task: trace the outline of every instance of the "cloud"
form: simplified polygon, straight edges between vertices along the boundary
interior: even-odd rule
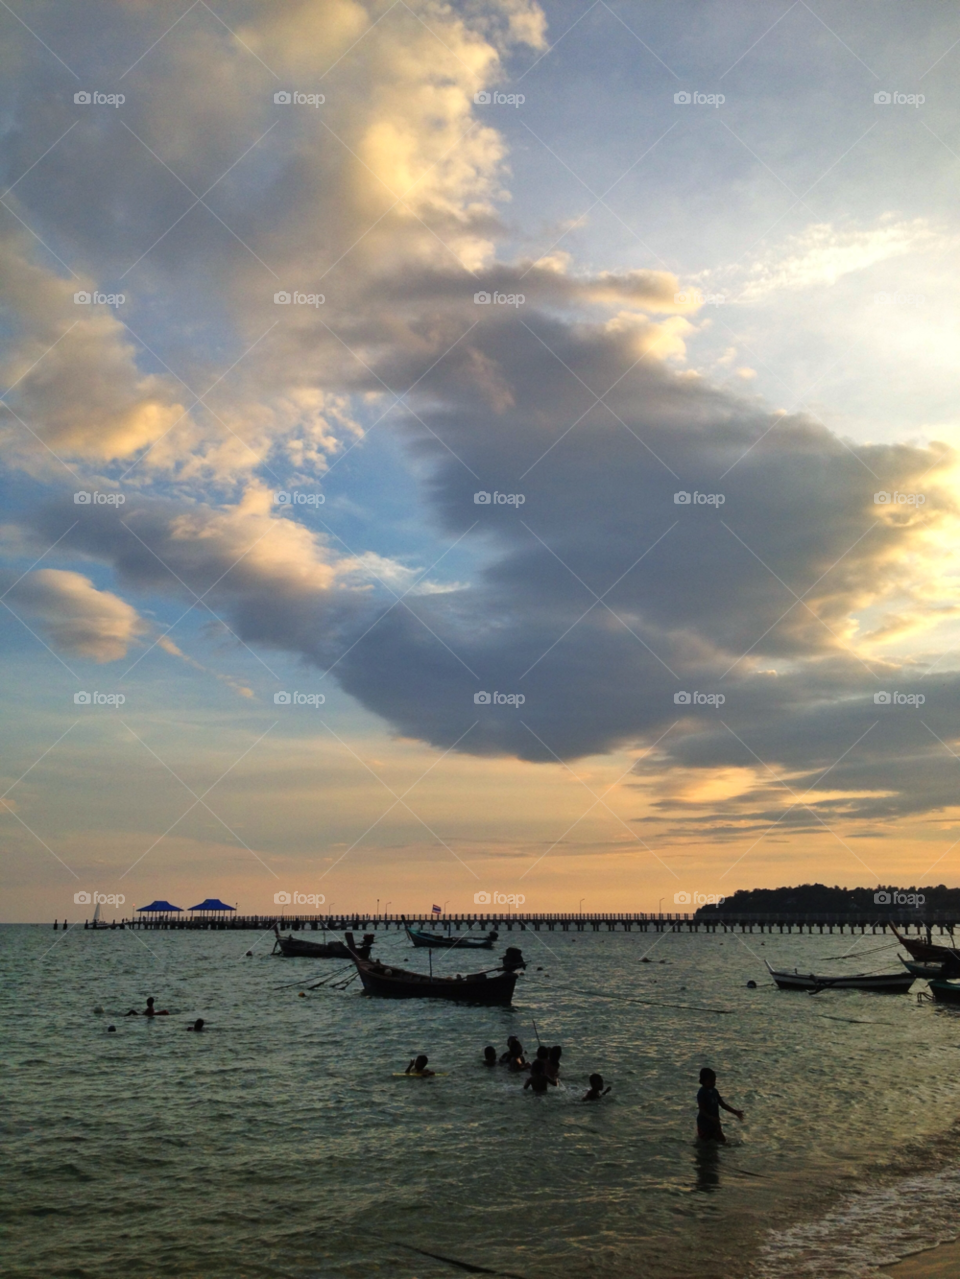
[[[87,658],[99,663],[115,661],[124,657],[130,647],[148,628],[135,609],[112,592],[97,589],[89,578],[72,571],[42,569],[28,574],[9,591],[9,598],[37,622],[55,648],[71,656]]]

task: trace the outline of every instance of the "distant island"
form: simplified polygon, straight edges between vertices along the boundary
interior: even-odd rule
[[[914,905],[919,895],[923,898],[922,911],[960,913],[960,888],[949,888],[944,885],[917,887],[893,886],[844,888],[816,883],[797,886],[766,889],[739,890],[719,904],[702,906],[696,913],[700,918],[730,913],[743,914],[800,914],[815,913],[842,914],[853,911],[882,914],[886,911],[901,911]],[[880,894],[887,894],[886,902],[877,899]]]

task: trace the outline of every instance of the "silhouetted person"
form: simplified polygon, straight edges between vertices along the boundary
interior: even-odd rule
[[[498,1063],[496,1050],[491,1044],[485,1048],[483,1053],[484,1061],[484,1065],[488,1067],[495,1067]]]
[[[590,1088],[581,1100],[586,1101],[590,1101],[599,1099],[611,1091],[611,1087],[604,1088],[604,1081],[602,1076],[598,1073],[593,1073],[589,1077]]]
[[[716,1087],[717,1074],[710,1068],[703,1068],[700,1072],[700,1088],[697,1095],[698,1108],[697,1125],[697,1137],[702,1140],[714,1140],[725,1144],[726,1140],[720,1122],[719,1113],[720,1109],[734,1114],[739,1120],[743,1121],[743,1112],[725,1104]]]

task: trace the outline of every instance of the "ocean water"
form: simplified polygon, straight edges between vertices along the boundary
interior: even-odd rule
[[[960,1015],[903,996],[780,993],[769,984],[762,960],[809,969],[853,948],[849,937],[513,933],[530,964],[509,1010],[366,998],[357,987],[298,992],[344,964],[271,957],[272,938],[249,933],[60,932],[37,926],[0,927],[3,1084],[0,1271],[11,1278],[116,1276],[131,1267],[145,1276],[426,1279],[468,1273],[454,1263],[527,1278],[637,1276],[646,1279],[872,1279],[881,1265],[960,1233],[954,1210],[960,1188]],[[534,1022],[544,1042],[563,1044],[563,1089],[535,1098],[517,1077],[479,1065],[485,1043],[502,1049],[510,1032],[535,1049]],[[698,1071],[712,1064],[724,1098],[747,1112],[744,1125],[728,1115],[726,1148],[701,1150],[694,1141]],[[839,969],[874,970],[897,953],[867,936]],[[376,952],[415,968],[427,957],[392,933],[378,938]],[[393,1077],[421,1050],[444,1075],[428,1081]],[[121,1015],[150,995],[172,1015],[151,1021]],[[613,1086],[601,1104],[579,1101],[595,1069]],[[435,955],[438,971],[486,966],[481,956]],[[202,1036],[185,1031],[196,1016],[209,1022]]]

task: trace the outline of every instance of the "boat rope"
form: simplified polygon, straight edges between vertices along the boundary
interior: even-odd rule
[[[831,962],[835,960],[842,960],[855,957],[864,957],[900,945],[894,940],[888,940],[882,945],[863,951],[855,949],[841,955],[829,956],[823,958],[816,962]]]

